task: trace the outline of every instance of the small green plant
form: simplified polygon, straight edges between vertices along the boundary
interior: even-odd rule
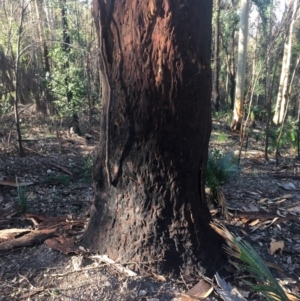
[[[222,207],[222,212],[225,217],[227,216],[226,200],[222,190],[222,187],[232,176],[237,174],[239,170],[237,160],[234,156],[233,152],[227,152],[224,156],[222,151],[218,149],[214,149],[209,152],[208,161],[206,169],[206,185],[209,190],[209,198],[211,201],[216,203]]]
[[[278,128],[270,128],[269,133],[269,147],[268,151],[274,152],[276,148],[277,139],[279,132],[280,129]],[[281,148],[283,146],[284,142],[283,136],[279,143],[279,148]]]
[[[226,118],[225,116],[226,120],[226,122],[229,126],[231,124],[233,116],[233,111],[231,110],[226,113]]]
[[[260,120],[264,119],[267,113],[265,108],[264,107],[260,105],[257,105],[252,108],[250,116],[250,120]]]
[[[227,230],[223,225],[216,223],[211,224],[212,228],[224,238],[228,244],[225,248],[229,255],[233,256],[241,261],[240,265],[242,269],[248,273],[250,279],[256,281],[253,283],[248,281],[246,282],[254,292],[261,293],[267,300],[272,301],[288,301],[289,299],[282,287],[278,283],[262,259],[259,255],[250,244],[245,241],[243,241],[240,237],[236,237]]]
[[[52,184],[61,184],[65,186],[69,185],[72,179],[71,176],[67,175],[61,175],[63,174],[55,175],[51,174],[47,176],[46,181],[47,183]]]
[[[224,156],[222,151],[218,149],[214,149],[209,152],[207,167],[206,170],[206,184],[211,190],[214,196],[215,192],[216,194],[217,189],[227,182],[233,175],[237,174],[239,170],[237,161],[234,156],[233,152],[227,152]]]
[[[216,111],[214,112],[214,116],[217,120],[221,120],[224,116],[224,112],[222,111]]]
[[[296,150],[298,146],[298,138],[297,134],[298,128],[298,123],[297,121],[292,119],[293,118],[289,118],[285,124],[284,127],[280,141],[278,147],[281,148],[285,146],[289,146]],[[269,150],[271,151],[275,151],[276,149],[276,145],[277,141],[280,131],[280,127],[274,127],[269,129]]]
[[[228,139],[227,135],[223,133],[219,133],[217,137],[217,140],[220,142],[226,142]]]
[[[219,121],[224,120],[228,123],[230,123],[232,119],[232,110],[226,109],[224,110],[216,111],[213,113],[215,118],[215,119]]]
[[[93,161],[92,157],[87,157],[83,165],[82,170],[81,178],[84,183],[91,183],[93,180]]]
[[[28,205],[28,201],[26,192],[26,188],[18,184],[17,178],[16,177],[17,189],[16,207],[17,214],[21,214],[26,212],[27,210]]]

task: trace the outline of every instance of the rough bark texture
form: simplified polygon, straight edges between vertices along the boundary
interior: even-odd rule
[[[113,259],[122,263],[133,263],[133,268],[152,271],[171,275],[182,273],[194,274],[200,271],[212,275],[225,261],[220,246],[222,241],[208,225],[211,218],[206,203],[204,191],[204,176],[211,125],[210,101],[211,93],[211,81],[210,58],[212,0],[145,0],[110,1],[94,0],[94,10],[97,29],[103,29],[104,56],[107,60],[108,74],[112,95],[110,107],[107,115],[108,98],[103,103],[103,117],[101,125],[101,141],[94,167],[94,181],[95,199],[92,207],[90,220],[83,239],[82,244],[91,250],[106,254]],[[105,160],[108,159],[112,185],[108,184]],[[101,26],[99,27],[99,8],[101,8]],[[109,156],[107,159],[106,144],[108,140]],[[106,130],[107,123],[110,129]]]

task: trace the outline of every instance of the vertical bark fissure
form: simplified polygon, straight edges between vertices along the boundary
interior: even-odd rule
[[[105,163],[108,183],[109,187],[111,184],[111,176],[109,164],[110,152],[109,153],[110,139],[110,127],[109,123],[110,119],[110,115],[111,99],[112,95],[111,90],[111,86],[108,75],[108,70],[105,44],[103,40],[103,33],[102,22],[104,25],[103,19],[101,16],[101,11],[99,8],[99,46],[100,56],[103,66],[103,74],[105,81],[105,87],[103,95],[105,99],[104,98],[104,103],[106,103],[106,136],[105,140],[106,148],[105,154],[106,153]]]

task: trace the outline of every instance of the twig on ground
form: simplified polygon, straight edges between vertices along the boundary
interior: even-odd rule
[[[138,276],[137,275],[137,273],[136,273],[125,267],[124,267],[120,264],[118,264],[107,256],[108,255],[94,255],[90,257],[93,259],[97,259],[101,261],[109,264],[113,267],[118,271],[123,273],[130,277]]]

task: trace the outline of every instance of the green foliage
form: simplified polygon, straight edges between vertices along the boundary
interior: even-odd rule
[[[60,174],[56,175],[51,174],[49,175],[48,175],[46,179],[46,183],[52,184],[59,185],[61,184],[65,186],[69,185],[72,179],[69,175]]]
[[[255,280],[257,284],[254,284],[247,282],[250,286],[252,290],[263,295],[267,300],[272,301],[287,301],[289,300],[287,296],[260,256],[254,249],[251,245],[241,239],[242,238],[233,237],[233,242],[239,251],[239,252],[234,255],[242,261],[241,267],[249,273],[249,277]]]
[[[219,133],[217,137],[218,141],[221,142],[226,142],[228,139],[227,135],[224,133]]]
[[[10,102],[9,98],[3,98],[5,99],[0,99],[0,115],[4,115],[11,111],[13,107],[12,108],[11,100]]]
[[[224,112],[222,111],[216,111],[212,114],[214,114],[214,116],[217,120],[221,120],[223,118]]]
[[[244,271],[249,272],[248,277],[256,282],[254,284],[248,281],[244,281],[249,284],[252,290],[257,293],[261,293],[267,300],[272,301],[287,301],[289,300],[287,296],[262,259],[259,255],[250,244],[245,241],[243,241],[240,237],[236,237],[227,230],[222,224],[216,223],[212,223],[211,227],[225,239],[228,245],[225,248],[228,254],[240,260],[241,264],[240,265]]]
[[[216,120],[221,121],[221,120],[225,120],[227,124],[231,124],[230,123],[232,119],[232,114],[233,114],[232,110],[228,109],[226,109],[224,110],[216,111],[213,113]]]
[[[52,69],[50,76],[44,80],[46,83],[49,90],[51,91],[55,98],[54,102],[60,117],[72,117],[73,114],[79,111],[86,109],[87,105],[85,100],[86,90],[86,84],[82,66],[78,62],[84,61],[83,53],[76,51],[72,49],[67,53],[62,49],[61,45],[57,45],[54,49],[49,52],[49,55],[55,63]]]
[[[84,183],[91,183],[93,180],[93,161],[92,157],[87,157],[85,160],[84,165],[83,163],[82,169],[81,178]]]
[[[265,115],[266,117],[267,112],[265,108],[261,105],[257,105],[253,107],[251,111],[251,120],[255,120],[262,119]]]
[[[297,136],[298,128],[298,123],[296,119],[292,119],[290,116],[285,123],[281,138],[279,142],[279,148],[286,146],[289,146],[293,148],[293,149],[297,149],[298,145],[298,140]],[[274,127],[269,129],[269,150],[274,151],[276,148],[276,144],[280,131],[280,127]]]
[[[260,16],[262,20],[264,27],[268,26],[267,25],[267,21],[270,14],[270,9],[273,4],[273,0],[252,0],[256,5]]]
[[[26,193],[26,188],[22,186],[18,185],[18,182],[16,178],[17,188],[17,194],[16,205],[15,203],[17,214],[21,214],[26,212],[27,210],[28,205],[28,201]]]
[[[208,161],[206,171],[206,183],[208,188],[210,188],[210,193],[213,198],[217,196],[218,190],[221,186],[227,182],[231,177],[237,174],[239,170],[236,158],[234,156],[233,152],[227,152],[224,156],[222,151],[217,149],[213,149],[213,150],[209,152]]]

